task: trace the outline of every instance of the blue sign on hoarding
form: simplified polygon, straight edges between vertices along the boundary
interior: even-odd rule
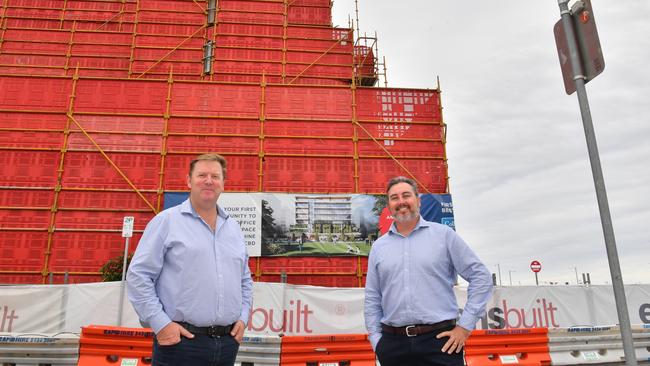
[[[164,194],[164,209],[167,209],[176,206],[180,204],[188,198],[189,194],[189,192],[170,192]]]
[[[420,211],[421,215],[425,220],[444,224],[455,229],[452,198],[450,194],[423,194],[420,196],[421,200],[421,207]]]

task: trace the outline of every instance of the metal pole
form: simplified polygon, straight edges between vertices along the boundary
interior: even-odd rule
[[[211,72],[212,64],[213,43],[210,40],[204,45],[203,50],[203,74],[208,74]]]
[[[512,286],[512,281],[511,274],[512,270],[507,271],[509,272],[509,285]]]
[[[539,286],[538,277],[538,276],[537,272],[534,272],[535,276],[536,286]]]
[[[117,326],[121,326],[122,322],[123,309],[123,305],[125,289],[125,281],[126,277],[127,263],[129,243],[129,237],[126,237],[124,254],[123,263],[122,274],[120,288],[120,292],[118,308],[118,313]]]
[[[207,14],[207,25],[210,26],[214,25],[216,17],[216,0],[210,0],[208,1]]]
[[[497,263],[498,272],[499,280],[499,286],[502,286],[501,274],[500,265],[501,264]]]
[[[577,267],[574,267],[576,279],[576,284],[579,285],[580,283],[579,284],[579,279],[578,274]]]
[[[577,44],[570,12],[568,8],[568,0],[558,0],[561,17],[568,45],[576,90],[580,107],[595,187],[605,241],[617,310],[624,349],[626,366],[637,366],[630,321],[615,240],[605,187],[594,130],[585,85],[585,77],[582,73],[581,62]]]

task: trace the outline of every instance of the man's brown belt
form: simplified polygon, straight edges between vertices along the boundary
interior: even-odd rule
[[[395,327],[383,324],[382,325],[382,332],[392,334],[399,335],[403,335],[411,337],[434,332],[439,331],[447,330],[451,330],[455,326],[456,322],[455,320],[447,320],[432,324],[411,325],[399,327]]]

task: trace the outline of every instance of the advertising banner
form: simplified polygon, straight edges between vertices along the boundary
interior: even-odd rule
[[[39,286],[0,286],[0,334],[14,332],[24,333],[33,332],[35,328],[44,333],[51,333],[59,331],[65,325],[65,315],[67,306],[66,297],[68,290],[67,286],[52,286],[43,285]]]
[[[275,283],[254,283],[254,301],[247,328],[247,334],[286,335],[343,334],[365,333],[363,313],[364,288],[335,288],[291,285]],[[66,285],[0,286],[0,333],[43,333],[66,332],[79,333],[81,327],[91,324],[116,325],[117,319],[120,282]],[[612,286],[530,286],[496,287],[487,306],[486,313],[476,324],[476,329],[500,329],[541,327],[554,328],[606,326],[618,324]],[[631,323],[635,325],[650,325],[650,285],[627,285],[625,288]],[[141,327],[138,318],[130,304],[125,300],[122,327]],[[460,313],[466,300],[467,287],[455,287]]]
[[[249,256],[254,257],[261,256],[368,255],[372,242],[389,229],[392,219],[386,205],[386,197],[382,195],[344,194],[333,195],[317,194],[243,193],[222,193],[218,203],[228,214],[239,222],[246,241]],[[421,198],[421,214],[426,220],[441,223],[454,228],[453,206],[450,194],[423,194]],[[165,193],[164,209],[179,205],[188,197],[188,193]]]

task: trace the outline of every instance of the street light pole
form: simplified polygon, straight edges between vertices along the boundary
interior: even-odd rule
[[[576,284],[579,285],[580,283],[579,284],[579,279],[578,274],[577,267],[574,267],[576,279]]]
[[[511,273],[513,272],[517,272],[513,270],[508,270],[509,274],[509,283],[511,287],[512,285],[512,280]]]

